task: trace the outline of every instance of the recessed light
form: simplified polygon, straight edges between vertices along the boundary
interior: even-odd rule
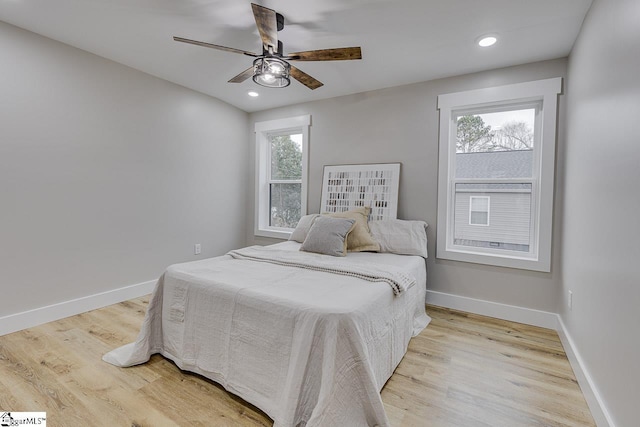
[[[259,95],[259,93],[254,91],[248,91],[247,94],[252,97],[258,97]]]
[[[478,41],[478,45],[482,47],[488,47],[493,45],[497,42],[497,38],[494,36],[482,36]]]

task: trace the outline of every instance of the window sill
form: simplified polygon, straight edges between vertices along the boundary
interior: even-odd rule
[[[486,253],[476,252],[469,250],[459,250],[450,249],[446,250],[441,250],[437,252],[437,259],[443,259],[487,265],[543,272],[550,272],[550,260],[537,259],[524,256],[511,255],[492,253]]]
[[[254,232],[254,236],[266,237],[279,239],[288,240],[291,235],[293,231],[292,229],[259,229]]]

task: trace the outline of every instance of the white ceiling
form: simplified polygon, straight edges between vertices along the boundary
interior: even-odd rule
[[[278,34],[286,52],[361,45],[363,57],[362,61],[296,62],[296,66],[324,83],[323,87],[312,91],[295,81],[286,89],[271,89],[258,86],[250,79],[240,84],[226,83],[229,79],[250,66],[254,58],[172,41],[174,35],[259,53],[261,46],[249,0],[1,0],[0,5],[0,20],[79,48],[220,99],[241,109],[250,112],[286,105],[530,62],[568,56],[592,0],[254,0],[259,4],[276,10],[285,16],[285,29]],[[496,34],[500,40],[493,47],[481,49],[475,43],[478,37],[487,33]],[[246,94],[252,88],[260,93],[259,98],[251,98]]]

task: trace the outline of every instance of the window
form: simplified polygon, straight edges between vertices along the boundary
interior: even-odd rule
[[[280,238],[288,238],[302,216],[306,214],[306,187],[308,140],[308,130],[310,123],[310,115],[262,122],[255,123],[256,141],[256,205],[255,234],[260,236]]]
[[[476,225],[489,226],[489,209],[490,197],[486,197],[470,196],[469,211],[469,225]]]
[[[447,259],[550,272],[550,266],[557,97],[561,90],[561,78],[530,82],[438,96],[440,119],[437,257]]]

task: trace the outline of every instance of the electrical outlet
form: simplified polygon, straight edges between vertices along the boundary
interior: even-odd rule
[[[201,244],[195,244],[194,247],[194,254],[197,255],[201,254]]]
[[[572,295],[573,295],[571,290],[569,290],[568,293],[568,306],[569,310],[572,310]]]

